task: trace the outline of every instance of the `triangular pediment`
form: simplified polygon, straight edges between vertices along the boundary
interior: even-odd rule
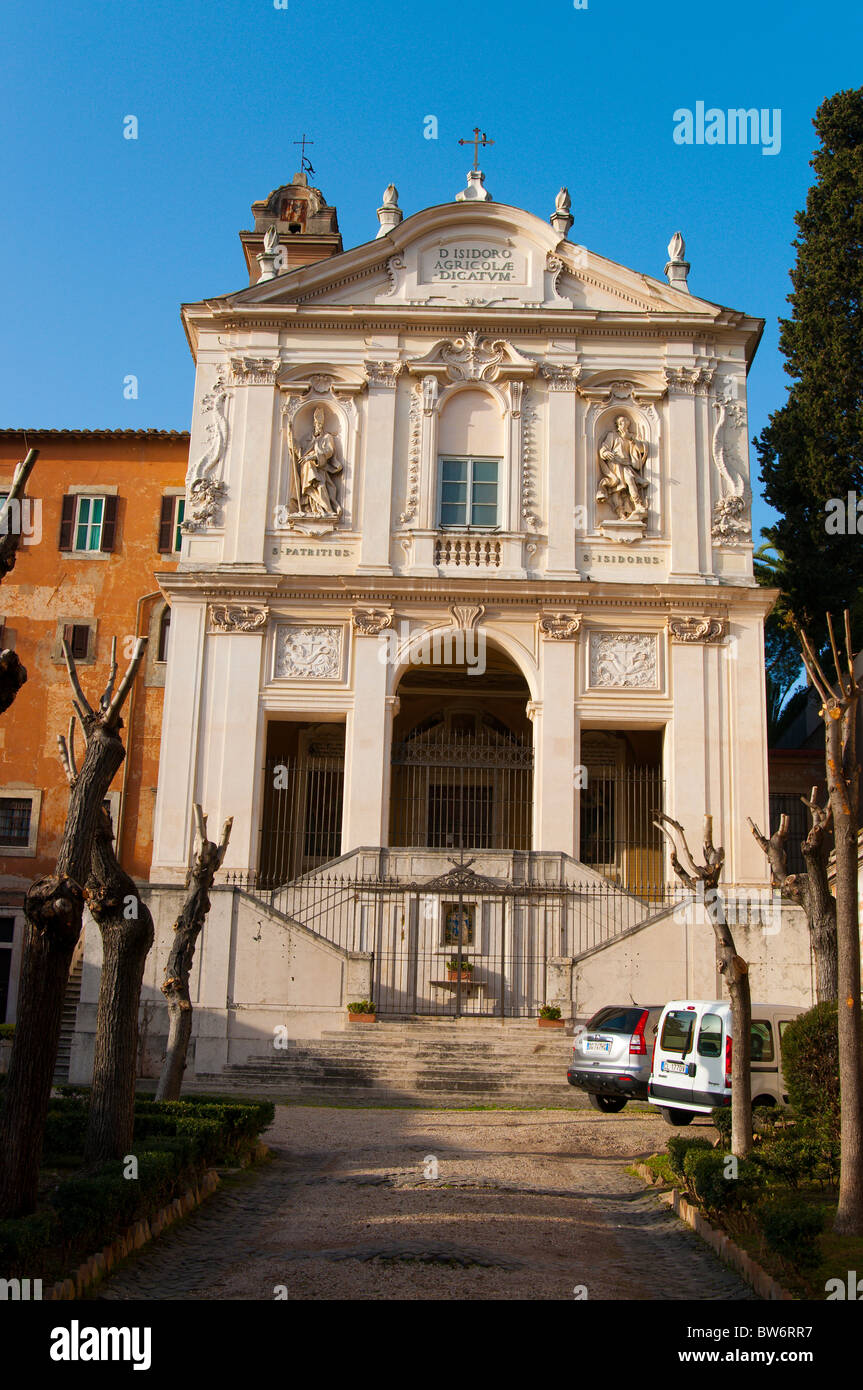
[[[432,208],[407,218],[385,236],[319,262],[284,273],[208,303],[209,307],[263,308],[376,306],[397,308],[524,308],[621,314],[652,314],[717,317],[729,311],[658,279],[634,271],[560,237],[549,224],[523,210],[499,204],[452,203]]]

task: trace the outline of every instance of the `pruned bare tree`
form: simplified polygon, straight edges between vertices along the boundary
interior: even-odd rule
[[[227,851],[233,818],[228,819],[223,826],[221,840],[218,844],[207,839],[207,818],[197,802],[194,809],[196,827],[200,844],[186,881],[187,897],[175,922],[172,947],[166,967],[166,978],[161,988],[168,1002],[169,1032],[166,1056],[156,1095],[157,1100],[177,1100],[180,1095],[192,1025],[192,1006],[190,997],[189,980],[196,944],[210,908],[209,892]]]
[[[733,1037],[731,1083],[732,1105],[731,1153],[744,1158],[752,1149],[752,1117],[750,1068],[751,1048],[751,999],[748,963],[739,956],[726,917],[718,885],[724,864],[724,849],[713,845],[712,816],[705,813],[703,825],[703,864],[697,864],[689,850],[684,830],[680,823],[665,814],[656,812],[654,824],[667,838],[671,846],[671,864],[679,880],[694,893],[697,901],[703,896],[704,906],[715,934],[719,973],[723,975],[730,995]]]
[[[807,673],[821,700],[820,716],[825,726],[827,785],[835,839],[835,880],[838,977],[838,1038],[841,1108],[840,1135],[841,1152],[839,1197],[834,1230],[841,1235],[863,1236],[863,1081],[861,997],[861,963],[858,898],[859,765],[857,760],[856,733],[861,684],[855,675],[849,611],[844,612],[844,653],[840,654],[831,614],[826,617],[836,680],[829,680],[807,634],[797,627]]]
[[[85,737],[85,752],[80,771],[75,775],[62,839],[54,874],[36,879],[28,891],[23,910],[27,921],[14,1042],[0,1124],[0,1217],[25,1214],[35,1208],[46,1114],[58,1046],[64,994],[73,953],[81,931],[84,903],[84,887],[91,873],[93,845],[107,791],[126,754],[120,734],[122,710],[146,650],[146,638],[139,638],[124,676],[114,694],[115,669],[95,710],[86,700],[68,644],[62,645],[73,696],[73,705]]]
[[[817,786],[813,786],[808,800],[800,797],[810,814],[811,826],[801,847],[807,871],[799,874],[788,874],[786,842],[788,836],[789,816],[782,814],[777,830],[767,839],[751,818],[747,818],[753,834],[768,859],[773,884],[787,901],[802,907],[806,916],[815,963],[817,1002],[836,1001],[838,994],[838,967],[835,899],[830,891],[828,869],[832,812],[829,802],[823,808],[819,803]]]
[[[142,902],[135,883],[118,862],[114,847],[114,834],[108,809],[103,803],[93,842],[90,871],[84,888],[88,907],[101,932],[103,950],[98,1003],[91,1098],[84,1156],[88,1164],[125,1156],[133,1140],[139,1004],[145,961],[154,939],[153,921],[148,907]],[[78,775],[74,739],[76,718],[71,718],[68,737],[58,736],[61,759],[71,789]],[[112,642],[111,688],[116,674],[116,641]]]
[[[14,568],[23,531],[20,524],[13,524],[12,513],[14,508],[20,509],[26,485],[38,457],[40,450],[30,449],[25,458],[16,469],[7,500],[0,509],[0,581]],[[0,651],[0,713],[5,712],[13,703],[18,692],[27,680],[27,672],[16,653],[8,648]]]

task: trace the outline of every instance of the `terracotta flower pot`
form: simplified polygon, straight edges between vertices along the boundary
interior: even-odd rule
[[[349,1012],[349,1022],[356,1023],[374,1023],[376,1020],[376,1014]]]
[[[448,981],[453,982],[457,982],[460,977],[463,982],[470,983],[472,976],[472,972],[463,970],[460,972],[456,970],[448,970],[447,973]]]
[[[539,1017],[538,1021],[539,1027],[562,1028],[565,1024],[564,1018],[556,1019]]]

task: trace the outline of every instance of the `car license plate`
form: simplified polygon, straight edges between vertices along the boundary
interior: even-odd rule
[[[668,1061],[662,1061],[661,1068],[662,1072],[686,1073],[688,1065],[682,1062]]]
[[[607,1053],[610,1049],[610,1043],[602,1040],[589,1040],[587,1043],[587,1052],[603,1052]]]

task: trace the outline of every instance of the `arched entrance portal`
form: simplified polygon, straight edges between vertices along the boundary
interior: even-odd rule
[[[475,850],[531,850],[533,783],[532,727],[525,710],[531,694],[522,674],[506,654],[486,644],[483,662],[472,665],[431,660],[409,667],[398,686],[399,708],[393,731],[389,842],[391,847],[421,847]],[[434,657],[434,643],[416,655]]]

